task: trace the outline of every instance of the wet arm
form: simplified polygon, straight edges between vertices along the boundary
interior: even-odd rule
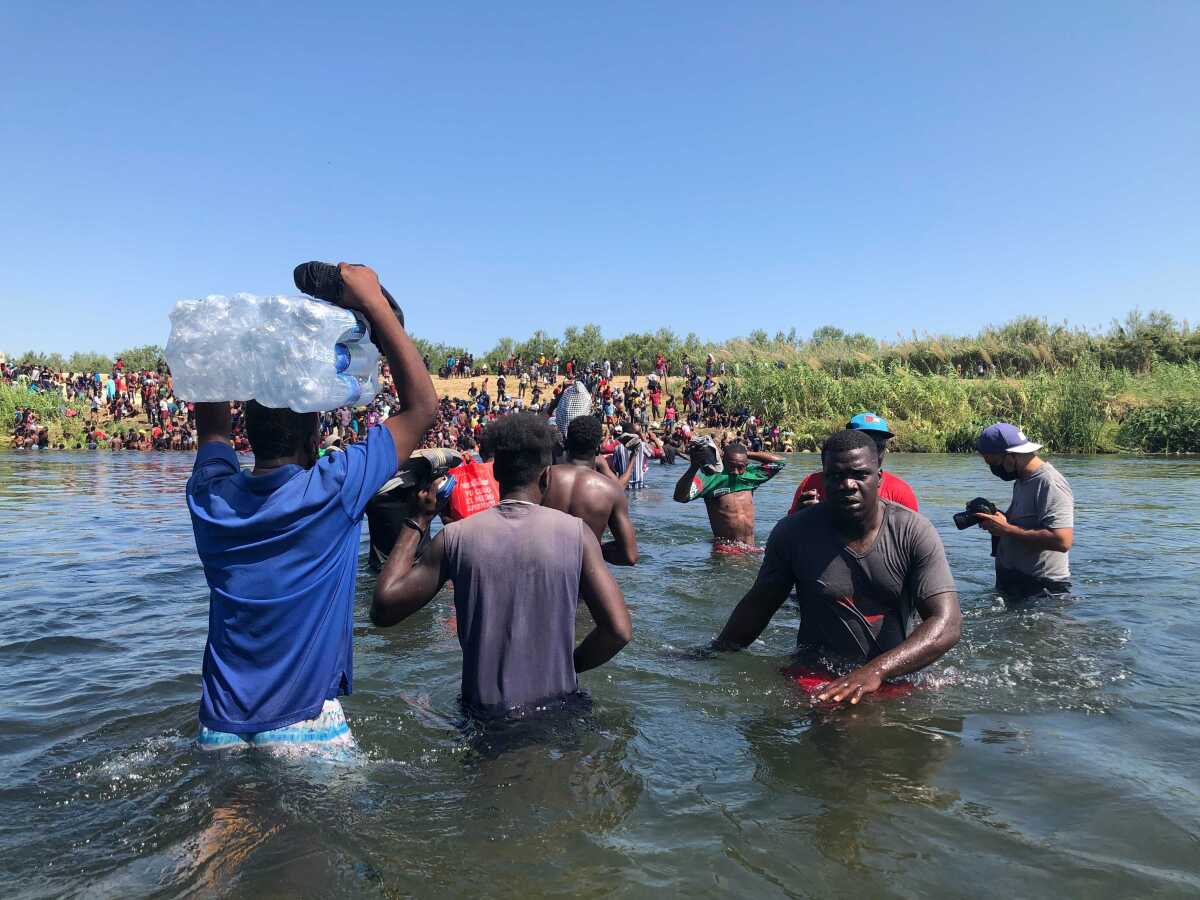
[[[921,669],[938,659],[957,643],[961,635],[961,614],[957,592],[945,592],[923,600],[918,606],[923,621],[901,644],[830,684],[814,696],[817,701],[831,700],[837,702],[847,700],[852,704],[857,704],[863,695],[878,690],[884,680]]]
[[[617,498],[608,522],[608,526],[614,539],[602,545],[603,557],[609,564],[628,566],[636,565],[638,558],[638,552],[636,534],[629,515],[628,500],[622,491]]]
[[[444,583],[441,571],[444,551],[444,533],[437,535],[419,561],[414,563],[414,557],[422,535],[414,529],[406,526],[394,546],[383,569],[379,574],[374,592],[370,616],[373,624],[382,627],[394,625],[421,609],[433,599]],[[420,518],[417,522],[427,529],[432,519]]]
[[[634,473],[634,463],[632,454],[630,454],[624,472],[619,476],[614,476],[620,484],[623,490],[628,485]]]
[[[574,665],[577,673],[597,667],[612,658],[632,639],[632,628],[629,613],[620,589],[604,561],[599,543],[589,531],[585,531],[580,586],[581,595],[596,625],[574,651]]]
[[[791,584],[757,581],[736,606],[720,634],[710,646],[716,650],[741,650],[758,638],[765,629],[790,592]]]

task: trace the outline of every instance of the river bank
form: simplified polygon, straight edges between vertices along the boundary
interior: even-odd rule
[[[906,452],[973,452],[973,443],[981,428],[996,421],[1011,421],[1021,426],[1029,435],[1057,452],[1171,454],[1200,452],[1200,365],[1161,363],[1143,375],[1085,365],[1065,371],[1017,379],[995,377],[965,378],[949,374],[923,374],[905,366],[865,369],[851,376],[840,376],[809,364],[746,363],[739,366],[739,376],[716,379],[727,382],[733,406],[743,405],[763,422],[780,424],[796,450],[817,450],[825,436],[842,426],[852,413],[869,410],[887,417],[896,433],[893,449]],[[51,445],[65,444],[65,449],[83,449],[87,422],[97,422],[111,432],[111,421],[104,409],[94,417],[83,403],[67,403],[57,394],[33,394],[15,385],[0,385],[0,420],[10,422],[18,406],[32,405],[50,429]],[[466,400],[472,385],[495,392],[496,374],[471,378],[432,378],[438,396]],[[119,429],[149,430],[150,424],[144,414],[120,420]],[[668,378],[667,391],[677,393],[684,379]],[[12,449],[11,433],[0,434],[0,449]],[[625,387],[629,376],[614,376],[614,387]],[[507,379],[509,395],[516,395],[515,376]]]

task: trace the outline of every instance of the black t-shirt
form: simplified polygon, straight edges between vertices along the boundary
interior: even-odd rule
[[[851,658],[871,658],[900,644],[920,622],[916,607],[921,600],[956,590],[940,538],[927,519],[900,505],[881,499],[885,516],[873,546],[861,555],[849,550],[833,525],[829,504],[819,504],[782,519],[772,531],[758,576],[759,583],[796,588],[802,618],[797,637],[798,643],[818,645]]]

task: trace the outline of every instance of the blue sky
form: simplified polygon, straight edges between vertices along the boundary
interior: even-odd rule
[[[219,292],[291,293],[291,266],[308,258],[370,261],[405,307],[414,333],[484,351],[499,337],[595,321],[610,335],[666,326],[712,338],[830,324],[888,339],[911,330],[961,334],[1026,313],[1098,326],[1138,305],[1200,320],[1200,2],[854,3],[352,4],[46,4],[4,5],[0,62],[0,257],[0,350],[103,350],[167,339],[167,311],[177,298]]]

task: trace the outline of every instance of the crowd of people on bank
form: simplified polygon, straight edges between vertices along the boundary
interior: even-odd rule
[[[753,451],[789,452],[789,434],[754,417],[748,409],[730,402],[728,382],[717,380],[726,369],[709,354],[704,363],[695,367],[685,354],[676,368],[660,353],[647,374],[637,359],[630,360],[624,384],[616,380],[626,369],[625,362],[565,360],[543,356],[528,360],[515,356],[500,363],[494,380],[486,371],[472,382],[465,399],[443,396],[434,425],[425,436],[422,446],[468,450],[477,446],[482,429],[499,417],[517,412],[548,413],[564,390],[576,383],[583,384],[593,399],[594,409],[605,427],[605,443],[610,447],[623,423],[626,431],[632,422],[679,447],[699,428],[720,430],[723,441],[742,440]],[[62,373],[36,364],[0,364],[0,382],[23,385],[31,392],[61,399],[59,413],[67,421],[79,417],[83,427],[62,428],[63,435],[52,441],[49,422],[42,421],[33,406],[18,407],[10,432],[14,449],[192,451],[196,449],[194,404],[174,397],[170,369],[161,361],[152,369],[135,370],[119,357],[109,372]],[[327,447],[352,445],[398,407],[396,387],[386,361],[381,363],[380,392],[369,404],[358,408],[344,407],[321,414],[322,438]],[[480,372],[471,356],[447,358],[443,371],[466,378]],[[241,423],[242,403],[233,404],[233,448],[240,453],[251,448]],[[681,373],[669,388],[668,377],[676,369]]]

